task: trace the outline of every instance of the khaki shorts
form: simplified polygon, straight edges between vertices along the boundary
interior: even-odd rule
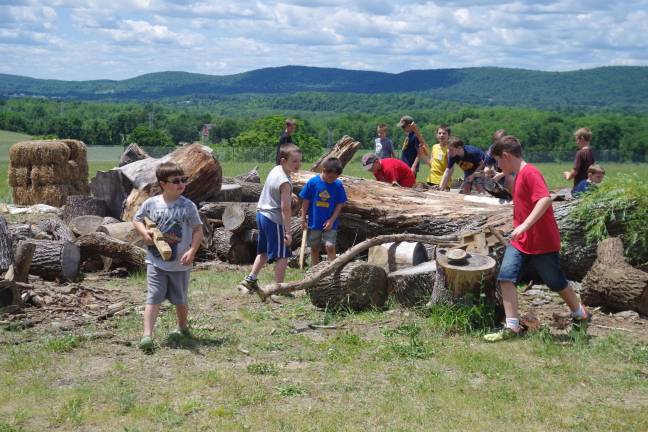
[[[323,244],[328,245],[335,246],[336,242],[337,234],[337,230],[331,230],[327,231],[319,230],[313,230],[309,229],[307,239],[307,245],[312,247],[313,245],[317,246]]]

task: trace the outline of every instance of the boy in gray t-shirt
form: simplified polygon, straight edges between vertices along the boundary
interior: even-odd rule
[[[139,347],[147,351],[153,348],[152,334],[161,304],[166,299],[175,305],[178,325],[170,336],[189,335],[187,296],[189,276],[193,260],[203,238],[202,225],[197,209],[194,203],[181,195],[185,189],[187,180],[181,167],[174,163],[169,162],[158,165],[156,176],[163,193],[146,200],[134,216],[133,223],[147,246],[147,297],[144,315],[144,331]],[[144,224],[145,217],[154,222],[171,249],[171,257],[166,261],[158,251],[151,234]]]

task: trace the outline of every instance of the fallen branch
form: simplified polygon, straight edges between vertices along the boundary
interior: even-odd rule
[[[321,270],[306,276],[303,280],[287,283],[275,283],[260,288],[257,292],[263,302],[270,296],[281,293],[285,293],[309,288],[315,285],[322,278],[334,272],[343,267],[348,263],[356,256],[372,247],[383,243],[396,242],[417,242],[447,246],[455,246],[454,242],[458,240],[456,235],[439,236],[412,234],[394,234],[379,236],[363,241],[350,249],[331,262]]]

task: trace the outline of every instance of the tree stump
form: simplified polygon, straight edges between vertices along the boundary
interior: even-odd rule
[[[388,274],[388,293],[392,297],[400,304],[407,307],[414,307],[424,305],[430,300],[433,290],[436,271],[436,263],[433,261],[428,261],[415,266],[402,269]]]
[[[231,205],[223,211],[222,219],[224,228],[236,234],[242,233],[249,229],[256,228],[256,211],[253,211],[244,206],[236,205]]]
[[[63,209],[62,219],[67,223],[76,216],[91,215],[105,217],[107,208],[106,201],[89,196],[79,195],[71,195],[67,197],[66,203]]]
[[[6,220],[3,216],[0,216],[0,273],[6,271],[13,262],[13,237]]]
[[[242,187],[237,183],[230,184],[222,184],[220,191],[215,194],[211,199],[214,201],[223,202],[240,202],[242,199]]]
[[[144,271],[146,267],[145,259],[146,255],[146,251],[139,247],[109,236],[102,232],[95,232],[78,237],[77,243],[84,261],[88,259],[96,258],[101,256],[116,259],[123,263],[129,271]]]
[[[61,219],[55,218],[48,218],[40,221],[38,225],[39,229],[49,234],[51,234],[54,240],[62,240],[67,241],[72,243],[76,240],[76,236],[72,231]]]
[[[363,261],[353,261],[331,274],[323,277],[313,286],[306,290],[314,306],[321,308],[340,309],[349,308],[356,310],[362,310],[373,307],[382,308],[387,298],[387,275],[383,268],[369,264]],[[328,265],[326,261],[308,270],[307,275],[314,273]]]
[[[93,196],[106,202],[106,211],[107,215],[117,218],[121,217],[123,209],[123,204],[129,193],[132,188],[130,181],[124,177],[118,169],[114,169],[107,171],[97,171],[95,175],[90,182],[91,192]]]
[[[428,261],[427,251],[422,243],[414,242],[402,242],[398,243],[386,243],[370,248],[368,254],[368,263],[382,267],[388,272],[393,272],[405,268],[419,265],[424,262]]]
[[[78,275],[80,259],[80,252],[78,246],[68,241],[50,240],[33,240],[36,246],[32,259],[30,274],[39,276],[46,280],[76,281]]]
[[[496,304],[496,261],[489,256],[474,254],[468,254],[464,260],[456,262],[448,260],[447,254],[449,250],[442,248],[437,248],[436,266],[437,270],[431,303],[434,304],[444,302],[470,302],[470,300],[478,300],[481,293],[485,294],[487,300]]]
[[[105,218],[100,216],[90,215],[85,215],[81,216],[78,216],[70,220],[69,225],[70,229],[77,235],[82,235],[94,232],[103,224]]]
[[[623,254],[624,249],[622,241],[618,238],[607,238],[597,247],[597,258],[592,267],[583,280],[582,285],[581,298],[587,304],[593,306],[600,306],[609,311],[617,311],[634,310],[648,316],[648,273],[634,268],[625,261]]]

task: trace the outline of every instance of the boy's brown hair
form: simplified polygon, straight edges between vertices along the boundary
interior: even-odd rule
[[[437,127],[436,132],[440,131],[438,130],[440,129],[446,131],[449,136],[451,135],[451,128],[446,124],[442,124]]]
[[[287,143],[280,146],[279,156],[280,160],[282,159],[287,161],[291,154],[293,153],[297,153],[302,154],[302,151],[296,145],[291,143]]]
[[[593,174],[591,175],[600,173],[601,174],[605,174],[605,170],[599,165],[597,164],[593,164],[589,166],[587,172],[588,175]]]
[[[590,142],[592,138],[592,133],[590,129],[588,128],[580,128],[574,132],[574,137],[577,138],[582,138],[586,140],[584,141]]]
[[[184,177],[185,175],[184,170],[177,164],[173,162],[164,162],[159,165],[156,169],[156,178],[158,183],[163,181],[167,182],[169,178],[176,177]]]
[[[499,129],[493,133],[492,138],[492,143],[494,143],[499,140],[503,137],[507,135],[506,131],[503,129]]]
[[[520,141],[515,137],[511,135],[506,135],[501,138],[495,142],[492,148],[491,152],[493,156],[501,157],[504,152],[506,152],[516,157],[521,158],[522,156],[522,147]]]
[[[448,141],[448,146],[450,147],[457,148],[464,147],[464,142],[459,138],[455,136],[451,136]]]
[[[387,129],[387,125],[385,123],[381,123],[377,125],[377,132],[379,132],[383,130]]]
[[[336,157],[332,157],[325,160],[322,166],[322,171],[324,172],[335,173],[338,175],[342,174],[343,168],[342,164],[340,160]]]

